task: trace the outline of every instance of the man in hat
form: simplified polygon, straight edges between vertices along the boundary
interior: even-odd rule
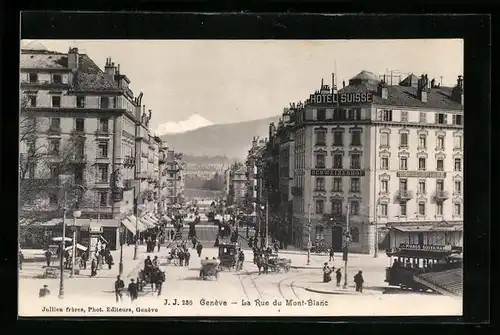
[[[331,280],[331,275],[332,269],[329,267],[327,262],[324,263],[323,272],[323,282],[326,283],[330,282]]]
[[[363,277],[362,272],[360,269],[357,274],[354,276],[354,280],[356,288],[356,292],[358,292],[362,293],[363,285],[364,281]]]
[[[138,296],[138,287],[137,283],[135,283],[133,278],[132,277],[128,286],[128,291],[132,302],[136,300]]]
[[[124,287],[125,286],[123,281],[120,276],[119,274],[117,277],[117,279],[115,282],[115,290],[116,302],[121,301],[123,300],[122,295]]]
[[[48,289],[48,285],[43,285],[43,286],[39,291],[39,297],[42,298],[47,296],[50,295],[50,290]]]

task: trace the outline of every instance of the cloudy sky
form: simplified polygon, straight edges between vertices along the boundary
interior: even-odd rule
[[[438,40],[316,40],[312,41],[294,40],[263,40],[259,41],[241,40],[236,41],[218,40],[39,40],[49,50],[67,52],[70,46],[79,48],[80,52],[87,53],[102,69],[107,57],[120,66],[121,72],[129,77],[134,95],[144,91],[143,103],[153,111],[153,125],[184,121],[195,115],[193,123],[204,123],[202,117],[213,123],[226,123],[257,119],[278,115],[289,102],[303,100],[319,86],[322,78],[329,84],[336,64],[336,71],[339,86],[362,70],[367,70],[381,75],[391,70],[405,74],[412,72],[418,75],[425,73],[438,82],[442,79],[444,87],[454,85],[459,74],[463,74],[463,40]],[[183,123],[183,127],[191,127]]]

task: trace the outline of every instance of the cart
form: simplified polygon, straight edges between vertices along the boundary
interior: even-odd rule
[[[227,242],[220,242],[219,245],[219,250],[220,268],[222,269],[226,268],[227,269],[231,269],[235,268],[236,264],[236,259],[238,246],[237,243]]]
[[[216,260],[202,260],[201,263],[200,277],[202,280],[213,279],[218,280],[219,264],[220,263]]]

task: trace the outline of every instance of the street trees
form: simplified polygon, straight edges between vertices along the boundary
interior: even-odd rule
[[[49,118],[41,116],[37,109],[32,107],[31,98],[25,91],[21,96],[20,107],[19,140],[20,144],[19,167],[19,175],[20,189],[19,200],[20,214],[19,237],[20,241],[29,241],[36,242],[43,238],[40,234],[43,234],[40,223],[55,218],[62,218],[62,208],[69,203],[75,203],[77,195],[75,191],[71,186],[76,183],[83,183],[83,172],[80,180],[74,173],[76,169],[81,169],[87,162],[83,150],[83,144],[76,135],[65,141],[60,138],[61,131],[59,122],[54,122],[47,125]],[[65,191],[67,203],[63,204],[64,195]],[[54,136],[53,139],[47,139],[47,136]]]

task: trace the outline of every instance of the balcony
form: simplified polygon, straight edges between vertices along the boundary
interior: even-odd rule
[[[131,156],[125,156],[123,163],[124,161],[124,166],[129,167],[135,166],[135,158]]]
[[[85,131],[82,129],[75,129],[71,131],[70,135],[74,137],[83,136],[85,136]]]
[[[71,164],[78,165],[83,165],[87,164],[87,155],[83,154],[76,154],[69,158]]]
[[[133,188],[133,185],[132,180],[125,180],[124,179],[123,184],[124,189],[129,189]]]
[[[108,129],[102,128],[104,129],[98,129],[95,133],[96,137],[106,137],[106,138],[110,136],[110,134],[109,129]]]
[[[442,202],[448,199],[449,197],[449,195],[447,191],[437,190],[439,191],[436,191],[433,197],[436,202]]]
[[[406,202],[413,198],[413,193],[412,191],[404,190],[399,190],[397,193],[397,199],[401,202]]]
[[[50,126],[47,132],[48,135],[51,136],[60,136],[61,134],[61,127],[59,126]]]
[[[301,187],[292,187],[291,190],[292,195],[297,196],[302,196],[303,192],[303,188]]]

